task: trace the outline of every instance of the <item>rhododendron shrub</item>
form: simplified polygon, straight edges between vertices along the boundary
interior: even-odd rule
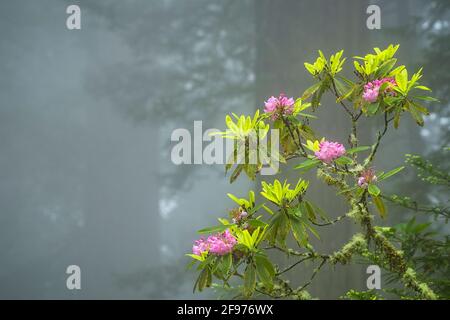
[[[405,66],[397,64],[395,54],[399,46],[391,45],[384,50],[375,48],[374,52],[361,57],[355,57],[352,65],[354,78],[348,79],[341,75],[346,60],[341,50],[327,59],[321,51],[315,62],[304,64],[315,83],[298,98],[290,97],[284,94],[274,95],[268,94],[267,100],[262,102],[262,112],[257,111],[253,117],[233,115],[238,121],[236,125],[228,115],[226,121],[229,130],[218,134],[245,144],[252,129],[265,135],[271,127],[280,130],[279,161],[294,164],[297,173],[286,181],[273,180],[269,183],[262,178],[260,193],[262,201],[257,201],[252,189],[246,198],[228,194],[235,206],[226,217],[219,218],[220,224],[200,230],[202,237],[193,244],[190,266],[196,265],[199,274],[193,290],[201,290],[213,284],[236,290],[238,298],[264,297],[301,299],[310,298],[307,288],[324,265],[349,264],[354,257],[362,257],[392,273],[396,274],[404,288],[411,291],[411,298],[434,299],[439,298],[426,282],[421,281],[413,267],[404,258],[403,252],[391,243],[381,227],[374,225],[386,217],[387,209],[383,201],[383,181],[401,172],[404,167],[375,171],[373,163],[388,128],[397,128],[404,115],[409,114],[419,125],[423,125],[423,116],[429,113],[420,102],[436,100],[422,93],[431,90],[418,82],[422,76],[422,69],[410,76]],[[347,211],[330,217],[320,209],[320,205],[308,199],[308,182],[301,177],[306,171],[315,170],[318,178],[327,187],[335,189],[337,197],[341,197],[347,202]],[[337,224],[344,219],[353,219],[360,227],[360,231],[348,239],[347,243],[337,252],[317,252],[310,243],[312,238],[320,239],[320,227]],[[347,141],[336,141],[336,137],[324,137],[313,129],[311,122],[320,121],[313,113],[318,108],[339,108],[349,118],[349,136]],[[365,129],[357,125],[362,117],[380,117],[382,125],[371,146],[360,146],[357,133]],[[302,266],[307,260],[315,262],[316,266],[308,281],[294,288],[284,277],[285,272]],[[231,183],[244,171],[252,180],[260,173],[263,163],[259,162],[251,164],[241,163],[235,166],[230,178]],[[295,263],[283,268],[273,263],[269,251],[277,251],[298,259]],[[321,100],[324,94],[330,94],[336,98],[336,106],[321,106]],[[236,148],[237,158],[246,159],[249,151]],[[296,248],[288,247],[288,239],[295,239]],[[233,167],[233,163],[227,163],[226,171]]]

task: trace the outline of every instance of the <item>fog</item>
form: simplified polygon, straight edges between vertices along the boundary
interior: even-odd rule
[[[426,62],[432,70],[440,63],[425,55],[429,40],[418,19],[427,14],[430,4],[424,1],[378,2],[382,9],[382,30],[367,30],[366,23],[368,1],[302,1],[198,0],[174,1],[114,0],[76,1],[81,9],[81,30],[68,30],[66,8],[72,1],[42,0],[19,0],[0,3],[0,283],[0,298],[39,299],[196,298],[213,297],[214,293],[191,294],[195,273],[184,269],[188,259],[183,255],[190,251],[198,229],[212,224],[234,206],[225,193],[240,195],[259,185],[242,176],[230,186],[221,165],[174,165],[170,159],[172,131],[178,127],[193,131],[193,120],[203,120],[203,128],[224,128],[223,120],[227,113],[253,113],[267,97],[283,91],[290,96],[297,96],[312,83],[303,67],[303,62],[313,60],[320,48],[327,54],[344,47],[347,57],[364,54],[373,47],[401,43],[399,55],[409,69]],[[408,118],[399,131],[390,134],[378,166],[395,167],[403,162],[405,153],[433,151],[433,139]],[[365,265],[325,270],[311,289],[312,294],[334,299],[352,287],[362,287],[365,282]],[[325,136],[346,140],[348,123],[329,97],[319,111],[320,121],[313,125]],[[327,251],[338,249],[357,228],[351,223],[344,223],[317,243],[317,247]],[[332,217],[342,214],[345,207],[319,185],[312,183],[312,196]],[[66,285],[66,267],[73,264],[81,267],[82,290],[67,290]],[[378,123],[368,121],[360,131],[366,144],[374,137]],[[433,123],[439,116],[426,120],[443,138],[447,137],[448,122]],[[293,281],[301,280],[305,272],[291,274]],[[283,173],[287,178],[293,173],[286,168]]]

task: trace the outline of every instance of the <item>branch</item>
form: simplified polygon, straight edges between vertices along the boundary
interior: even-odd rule
[[[306,257],[302,259],[301,259],[293,264],[287,267],[281,271],[277,273],[276,272],[276,276],[279,276],[283,274],[292,269],[299,264],[307,260],[312,259],[315,257],[311,255],[311,256]]]
[[[337,99],[341,98],[340,97],[337,91],[336,85],[333,77],[330,76],[333,89],[332,91]],[[351,120],[355,119],[355,116],[344,103],[340,100],[339,103],[345,110],[350,116],[353,119]]]
[[[276,295],[269,292],[262,291],[256,288],[255,291],[261,294],[267,295],[268,296],[274,299],[279,299],[287,297],[287,295],[286,294],[280,295]]]
[[[303,285],[303,286],[298,289],[295,290],[297,291],[301,291],[305,289],[306,287],[310,285],[317,274],[324,265],[328,258],[322,258],[322,261],[318,267],[316,268],[311,276],[310,280]]]
[[[318,223],[311,221],[311,223],[317,226],[325,226],[332,225],[347,217],[348,216],[347,213],[346,214],[339,216],[335,219],[331,221],[329,221],[325,223]]]
[[[387,131],[389,122],[390,122],[395,118],[391,117],[393,118],[388,119],[388,115],[385,111],[384,116],[384,127],[382,131],[380,132],[378,132],[377,139],[376,143],[374,145],[370,154],[366,160],[365,159],[364,167],[365,167],[372,162],[375,155],[377,151],[381,141],[383,137],[386,133]]]
[[[396,195],[392,196],[381,195],[382,198],[398,206],[404,207],[404,208],[418,212],[431,213],[439,215],[442,215],[448,218],[450,218],[450,208],[448,207],[430,206],[419,205],[414,201],[410,201],[407,199],[401,197],[395,196]]]
[[[298,141],[299,139],[298,143],[297,140],[294,135],[290,125],[290,123],[282,114],[280,115],[283,122],[287,128],[291,137],[292,137],[293,141],[299,150],[301,150],[301,154],[305,157],[307,157],[307,155],[306,151],[301,143],[301,138],[299,134],[298,137]]]

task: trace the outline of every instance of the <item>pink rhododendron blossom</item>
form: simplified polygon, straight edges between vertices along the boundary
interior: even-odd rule
[[[382,84],[388,82],[396,86],[396,82],[394,78],[388,77],[387,78],[379,79],[369,82],[365,85],[364,86],[364,91],[362,96],[364,100],[370,103],[371,103],[375,102],[378,98],[380,92],[379,91]],[[394,93],[391,88],[387,88],[384,92],[394,95],[395,91]]]
[[[221,234],[215,236],[211,236],[208,238],[209,248],[209,252],[216,255],[224,255],[232,251],[234,246],[237,242],[237,241],[234,237],[229,231],[230,230],[227,230]]]
[[[376,87],[372,88],[365,88],[363,95],[363,99],[368,102],[371,103],[375,102],[377,100],[379,93],[379,87]]]
[[[192,251],[194,255],[200,255],[204,252],[208,252],[212,254],[219,255],[224,255],[232,251],[237,241],[233,235],[232,235],[228,229],[221,233],[209,236],[206,240],[204,238],[195,241]]]
[[[342,144],[335,142],[326,141],[322,141],[319,145],[320,150],[315,152],[315,156],[320,160],[326,163],[329,163],[345,154],[346,150],[344,146]]]
[[[375,171],[372,169],[368,169],[364,171],[363,171],[358,179],[358,185],[363,188],[365,188],[367,187],[369,183],[376,182],[377,180],[377,176],[375,175]]]
[[[265,105],[264,112],[266,113],[270,113],[271,115],[272,120],[276,120],[279,116],[280,114],[287,115],[292,114],[294,110],[294,104],[295,102],[293,98],[287,98],[282,92],[278,98],[277,98],[273,96],[271,97],[266,101],[265,100]]]

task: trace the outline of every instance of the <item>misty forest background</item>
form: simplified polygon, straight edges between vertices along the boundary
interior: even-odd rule
[[[226,193],[241,195],[256,185],[242,177],[230,186],[221,166],[174,166],[170,160],[170,134],[174,128],[193,129],[193,120],[203,120],[203,128],[224,128],[223,119],[228,112],[251,113],[269,96],[282,92],[296,97],[313,82],[302,65],[316,57],[318,48],[328,54],[343,48],[347,57],[365,54],[375,46],[384,47],[391,43],[400,43],[399,58],[410,70],[424,65],[424,82],[442,102],[433,106],[424,128],[420,128],[411,120],[405,120],[397,132],[390,132],[377,163],[377,169],[387,170],[403,164],[405,153],[422,154],[448,169],[448,161],[438,148],[449,143],[450,44],[449,1],[376,1],[252,0],[75,1],[82,9],[82,30],[67,31],[65,8],[74,1],[40,0],[21,0],[0,2],[0,260],[0,298],[202,298],[215,296],[213,291],[191,295],[195,272],[186,272],[184,253],[188,252],[199,228],[213,224],[233,206]],[[309,290],[314,297],[337,298],[350,289],[365,290],[365,264],[328,269],[319,275]],[[317,113],[321,120],[312,125],[330,139],[346,141],[348,124],[345,116],[329,96]],[[418,182],[414,172],[410,169],[390,182],[388,190],[415,197],[426,203],[440,198],[437,191]],[[337,250],[357,228],[349,220],[337,226],[323,231],[323,239],[315,244],[319,251]],[[313,181],[309,195],[332,217],[344,214],[345,208],[328,189]],[[382,12],[382,30],[367,30],[365,10],[370,3],[380,5]],[[80,265],[82,275],[82,290],[67,291],[65,269],[70,264]],[[411,212],[393,207],[390,211],[390,224],[406,220]],[[375,134],[378,123],[368,121],[364,125],[363,144],[368,144]],[[291,272],[291,280],[298,283],[309,276],[308,269]],[[293,172],[285,168],[284,174],[287,178]]]

